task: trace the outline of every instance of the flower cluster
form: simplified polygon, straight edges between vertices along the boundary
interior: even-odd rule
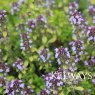
[[[41,59],[43,62],[48,62],[46,61],[50,62],[50,56],[49,49],[47,48],[45,49],[39,50],[38,53],[40,57],[39,60]]]
[[[81,40],[75,40],[69,43],[70,46],[71,44],[72,52],[73,50],[74,54],[78,54],[81,55],[82,54],[84,49],[85,49],[84,44],[85,43]]]
[[[78,62],[80,57],[83,53],[84,49],[85,51],[84,42],[80,40],[75,40],[69,43],[70,46],[71,44],[72,51],[75,55],[75,62]]]
[[[14,95],[18,93],[22,95],[21,92],[24,87],[24,82],[23,84],[22,80],[10,80],[12,81],[6,84],[6,88],[5,93],[9,95]]]
[[[35,90],[31,90],[30,86],[28,86],[24,87],[24,88],[21,92],[22,95],[32,95],[34,91]]]
[[[69,4],[69,13],[71,14],[79,8],[78,4],[75,2],[73,2]]]
[[[37,22],[45,22],[46,24],[47,21],[45,17],[46,16],[39,15],[37,18]]]
[[[24,28],[25,25],[23,23],[21,24],[16,25],[16,30],[18,31],[19,29],[21,33],[23,31],[25,27]]]
[[[72,13],[70,19],[69,19],[72,25],[79,25],[83,26],[83,25],[87,24],[86,20],[84,19],[80,12],[76,11]]]
[[[31,31],[35,28],[36,24],[34,20],[30,19],[27,20],[29,21],[25,23],[28,25],[28,28],[25,29],[29,32],[33,32]]]
[[[40,91],[40,95],[45,95],[50,94],[50,91],[49,93],[47,89],[44,89]]]
[[[18,0],[18,2],[12,2],[11,5],[11,14],[14,15],[16,11],[17,12],[20,12],[20,7],[24,2],[25,4],[26,0]]]
[[[6,88],[4,92],[5,93],[8,95],[14,95],[18,94],[23,95],[32,95],[34,91],[34,90],[31,89],[30,86],[26,86],[23,82],[22,80],[14,79],[16,80],[11,80],[11,81],[6,83]]]
[[[19,12],[20,11],[20,7],[18,3],[17,2],[13,2],[11,5],[11,13],[13,16],[15,12]]]
[[[21,49],[23,50],[27,50],[31,48],[33,46],[31,45],[32,41],[30,39],[29,33],[27,32],[25,33],[21,33],[20,36],[21,41],[20,46]]]
[[[95,24],[95,6],[91,5],[90,5],[88,9],[90,15],[91,15],[93,19],[93,23]]]
[[[51,7],[55,7],[56,5],[56,4],[55,0],[45,0],[46,2],[45,6],[50,10]]]
[[[10,71],[9,67],[7,63],[1,63],[0,66],[0,72],[8,73]]]
[[[32,20],[34,19],[28,19],[28,22],[27,20],[25,30],[28,32],[34,32],[32,31],[36,28],[38,28],[38,26],[41,28],[40,26],[42,26],[46,27],[46,21],[47,23],[46,17],[42,15],[38,15],[36,19]]]
[[[89,6],[88,10],[90,15],[95,16],[95,6],[91,5],[92,6]]]
[[[45,82],[45,86],[46,86],[42,91],[41,89],[40,95],[61,95],[59,94],[60,90],[59,88],[64,86],[66,84],[70,85],[75,84],[77,84],[82,81],[82,79],[80,75],[74,75],[74,73],[73,73],[68,69],[70,68],[65,69],[59,68],[58,70],[53,73],[54,72],[49,73],[45,75],[43,75]]]
[[[5,77],[0,77],[0,87],[1,87],[5,85],[6,79]]]
[[[46,27],[45,23],[47,23],[47,21],[46,17],[42,15],[38,15],[38,17],[36,19],[36,23],[39,27],[39,25],[44,25],[42,26]]]
[[[78,4],[74,2],[73,1],[69,7],[73,8],[72,9],[71,11],[69,8],[69,21],[71,22],[73,30],[72,33],[72,37],[75,39],[73,40],[77,39],[81,39],[85,36],[84,33],[85,35],[84,30],[85,28],[88,24],[87,20],[86,20],[82,14],[78,9]],[[71,7],[72,6],[74,7]]]
[[[56,48],[55,51],[55,58],[57,58],[58,65],[59,64],[61,64],[64,59],[64,61],[67,65],[68,63],[70,58],[70,54],[68,50],[68,48],[60,47],[61,48]]]
[[[46,89],[45,89],[40,93],[44,92],[43,93],[48,93],[46,95],[51,93],[54,94],[52,91],[55,90],[57,91],[54,93],[58,94],[59,93],[59,89],[58,88],[64,84],[63,79],[63,71],[64,70],[60,69],[54,73],[53,72],[51,73],[46,74],[48,75],[43,76],[46,83]],[[44,94],[40,94],[42,95]]]
[[[18,3],[20,5],[21,5],[27,1],[25,0],[19,0]]]
[[[77,70],[75,62],[77,61],[73,62],[70,64],[69,63],[68,70],[71,72],[75,72],[73,71]],[[76,60],[76,59],[75,58],[75,60]]]
[[[78,7],[74,9],[76,10],[71,12],[73,13],[71,14],[70,15],[70,19],[69,19],[73,27],[73,35],[74,41],[70,42],[69,44],[71,45],[72,51],[74,54],[75,59],[74,57],[75,61],[73,62],[77,62],[80,61],[81,56],[84,52],[85,51],[84,40],[83,39],[85,38],[82,38],[86,35],[85,31],[86,33],[88,29],[87,25],[88,23],[85,18],[84,19],[82,15],[79,11],[78,13]],[[70,10],[69,13],[71,13]]]
[[[0,10],[0,25],[1,27],[3,23],[4,24],[6,21],[6,15],[7,17],[6,12],[5,10]]]
[[[13,62],[13,67],[16,67],[21,71],[25,68],[21,59],[18,58],[14,64]]]
[[[95,56],[93,56],[88,59],[88,60],[84,62],[86,66],[95,66]]]
[[[87,30],[87,36],[89,41],[91,42],[95,42],[95,26],[89,26]]]

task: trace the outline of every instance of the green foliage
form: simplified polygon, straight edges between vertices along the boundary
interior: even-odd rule
[[[16,12],[13,16],[10,11],[12,9],[11,8],[10,4],[15,1],[16,2],[19,0],[1,0],[0,3],[0,10],[6,10],[7,12],[7,22],[5,27],[7,27],[5,31],[1,31],[1,27],[0,29],[0,33],[2,36],[0,35],[0,48],[3,52],[2,55],[2,59],[0,54],[0,64],[3,63],[7,62],[8,64],[11,68],[10,73],[8,73],[7,80],[10,81],[13,79],[21,79],[27,85],[31,85],[29,86],[37,92],[37,93],[41,91],[41,90],[45,88],[45,82],[42,76],[44,74],[46,74],[50,72],[55,71],[58,69],[58,65],[55,58],[54,57],[54,53],[53,53],[55,48],[60,46],[69,47],[68,43],[73,39],[72,36],[72,26],[69,21],[68,10],[68,6],[71,1],[76,1],[74,0],[54,0],[56,1],[55,3],[56,7],[55,7],[51,5],[49,10],[48,8],[44,6],[45,4],[45,0],[42,0],[44,2],[40,2],[42,1],[40,0],[28,0],[24,3],[22,4],[20,8],[20,12]],[[44,27],[45,23],[39,23],[36,28],[34,28],[32,33],[29,33],[29,35],[33,43],[32,44],[32,48],[26,51],[21,50],[20,47],[20,34],[22,33],[26,33],[26,30],[22,28],[17,30],[17,26],[20,24],[24,24],[26,28],[28,26],[25,24],[28,20],[29,19],[36,20],[38,16],[38,15],[42,15],[46,17],[47,19],[46,27],[45,25]],[[60,87],[61,90],[60,95],[71,95],[72,93],[72,89],[76,91],[78,94],[76,95],[80,95],[81,91],[86,91],[92,88],[91,95],[93,94],[94,95],[95,93],[93,86],[89,80],[83,80],[82,84],[77,86],[70,87],[70,85],[65,87],[63,87],[63,91]],[[39,58],[38,51],[44,48],[48,48],[52,51],[50,52],[51,56],[51,63],[48,62],[44,63],[43,62],[38,60]],[[80,1],[79,4],[79,10],[83,12],[85,18],[86,15],[88,22],[89,25],[93,25],[92,20],[92,19],[86,10],[89,4],[88,4],[87,0],[78,0]],[[91,46],[90,46],[89,42],[84,45],[87,47],[86,50],[87,56],[81,56],[81,60],[87,59],[90,56],[88,55],[92,55],[95,56],[95,45],[94,48]],[[18,59],[16,58],[20,58],[23,62],[25,69],[21,71],[16,68],[17,67],[12,67],[12,64]],[[77,63],[78,69],[85,71],[86,67],[83,64],[83,62],[80,61],[78,65]],[[0,86],[0,95],[3,93],[4,88],[1,88]],[[91,4],[95,4],[95,0],[91,0]],[[65,65],[62,67],[65,68]],[[81,67],[82,65],[84,66],[82,67]]]

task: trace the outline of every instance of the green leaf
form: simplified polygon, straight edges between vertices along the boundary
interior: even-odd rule
[[[91,83],[90,83],[86,80],[85,79],[82,83],[82,87],[87,90],[88,88],[89,90],[92,86]]]
[[[74,89],[81,91],[85,90],[84,89],[83,87],[79,86],[74,86]]]
[[[27,59],[24,63],[24,67],[27,67],[29,63]]]
[[[43,44],[46,44],[47,42],[47,37],[45,36],[43,36],[42,39]]]
[[[5,38],[7,36],[7,32],[3,32],[3,37]]]

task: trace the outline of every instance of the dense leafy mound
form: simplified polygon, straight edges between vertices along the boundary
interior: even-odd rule
[[[0,95],[94,95],[95,93],[95,24],[95,0],[4,0],[0,2]]]

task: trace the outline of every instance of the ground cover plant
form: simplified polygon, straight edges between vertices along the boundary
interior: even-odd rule
[[[0,95],[95,95],[95,0],[1,0],[0,3]]]

